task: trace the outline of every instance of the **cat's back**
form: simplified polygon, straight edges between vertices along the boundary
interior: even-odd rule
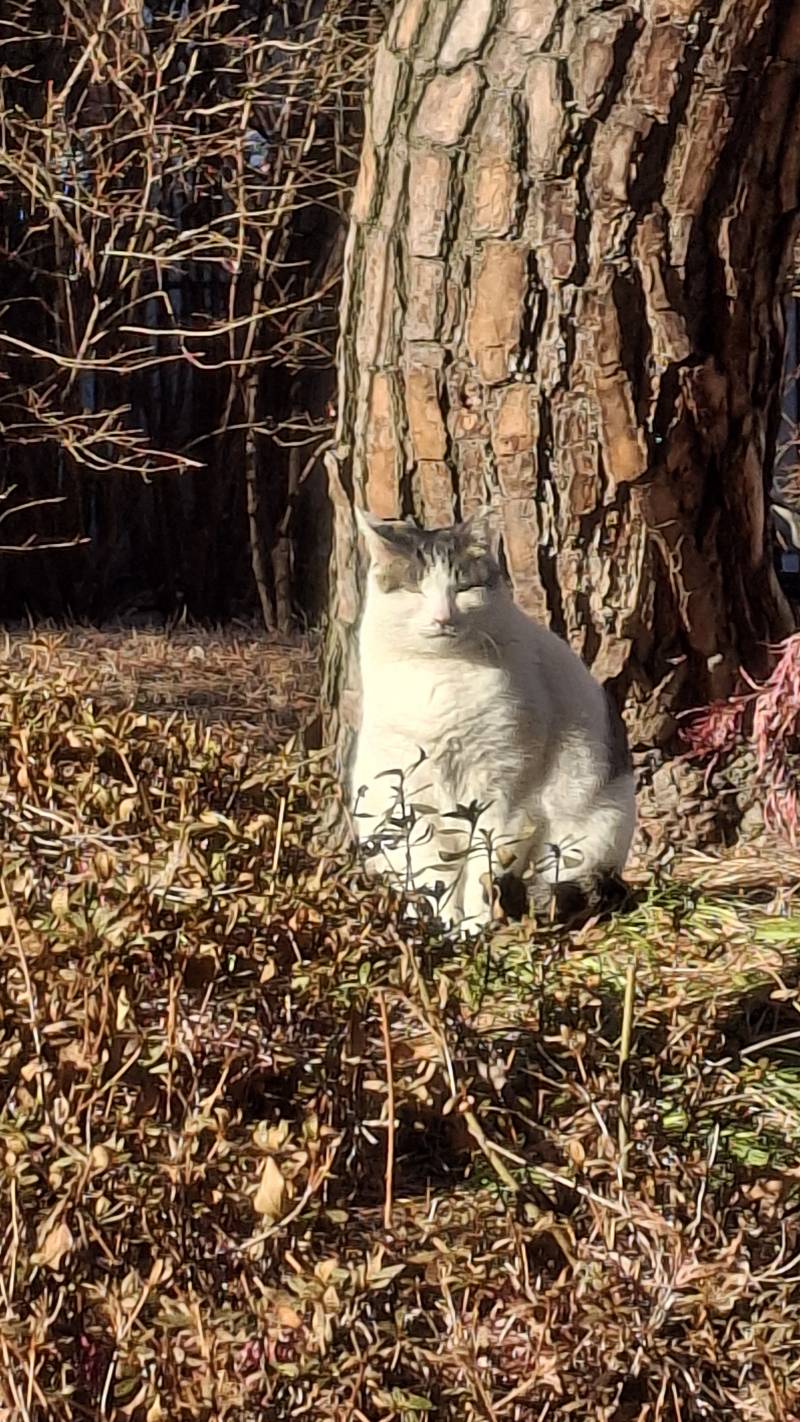
[[[576,719],[582,723],[605,719],[605,693],[582,660],[564,639],[550,629],[534,621],[514,604],[509,610],[507,633],[503,647],[505,668],[514,694],[535,711],[541,709],[566,721]]]

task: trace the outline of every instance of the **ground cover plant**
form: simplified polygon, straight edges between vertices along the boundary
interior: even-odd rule
[[[431,922],[407,922],[397,896],[365,879],[354,859],[327,846],[317,827],[336,790],[322,757],[291,738],[294,718],[314,705],[313,657],[306,646],[272,648],[244,630],[214,639],[186,629],[175,634],[24,636],[7,642],[0,708],[0,796],[3,848],[0,906],[0,1415],[30,1419],[423,1419],[792,1419],[800,1406],[800,1221],[798,999],[800,858],[791,848],[678,855],[667,872],[639,865],[626,911],[574,933],[515,924],[467,945],[450,942]]]

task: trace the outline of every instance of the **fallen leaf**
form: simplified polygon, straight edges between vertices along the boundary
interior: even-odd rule
[[[86,1055],[82,1045],[76,1041],[68,1043],[59,1050],[59,1065],[72,1065],[78,1068],[86,1070],[90,1069],[92,1065],[91,1059]]]
[[[51,909],[54,915],[58,918],[63,918],[69,910],[69,892],[66,886],[60,886],[54,892],[51,899]]]
[[[302,1325],[302,1318],[300,1314],[290,1306],[285,1304],[278,1304],[276,1310],[276,1316],[278,1322],[282,1328],[297,1329]]]
[[[59,1269],[63,1258],[71,1251],[74,1241],[67,1223],[63,1221],[51,1230],[45,1237],[40,1247],[32,1257],[32,1263],[49,1268],[55,1271]]]
[[[117,1030],[121,1030],[124,1026],[126,1020],[130,1012],[131,1005],[124,985],[120,990],[117,998],[116,1013],[116,1024]]]
[[[287,1195],[287,1183],[274,1157],[270,1156],[265,1161],[259,1186],[253,1201],[255,1210],[260,1214],[274,1220],[280,1218],[284,1211]]]
[[[102,1144],[97,1144],[91,1148],[89,1161],[92,1171],[96,1173],[101,1173],[109,1167],[111,1158],[108,1150]]]
[[[334,1257],[321,1260],[314,1266],[314,1273],[323,1285],[327,1284],[335,1270],[339,1267],[337,1258]]]
[[[103,849],[99,849],[94,856],[94,867],[96,875],[100,881],[107,881],[111,876],[113,872],[113,862],[109,854]]]
[[[584,1165],[586,1158],[586,1152],[581,1142],[576,1138],[572,1138],[567,1145],[567,1152],[571,1161],[576,1167],[580,1168]]]
[[[272,1125],[265,1121],[259,1121],[253,1131],[253,1140],[257,1148],[271,1154],[285,1145],[289,1137],[291,1128],[289,1120],[281,1119],[276,1125]]]

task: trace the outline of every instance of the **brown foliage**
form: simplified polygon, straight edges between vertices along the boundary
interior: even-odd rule
[[[268,748],[274,713],[250,683],[251,665],[266,655],[273,698],[281,700],[280,665],[305,684],[304,653],[268,657],[263,639],[225,644],[189,634],[163,649],[185,709],[197,687],[199,651],[236,709],[152,711],[158,641],[148,637],[135,700],[114,704],[113,669],[133,675],[137,643],[37,639],[9,647],[0,706],[0,794],[4,835],[0,914],[0,1359],[0,1407],[27,1422],[104,1416],[116,1422],[252,1422],[265,1418],[535,1422],[704,1422],[708,1417],[776,1422],[797,1416],[798,1070],[779,1045],[796,1020],[799,920],[786,893],[796,884],[796,864],[778,897],[653,884],[625,917],[569,937],[519,926],[499,930],[487,965],[485,943],[449,944],[430,922],[405,920],[400,903],[344,856],[317,858],[310,848],[317,813],[334,789],[319,759]],[[618,1045],[625,974],[632,1008],[627,1060]],[[616,1143],[623,1104],[626,1122],[624,1160]]]

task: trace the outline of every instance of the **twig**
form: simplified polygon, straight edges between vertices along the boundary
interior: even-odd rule
[[[698,1192],[694,1217],[689,1229],[689,1233],[694,1233],[699,1229],[702,1219],[704,1201],[718,1149],[720,1137],[720,1123],[716,1122],[712,1131],[705,1169]]]
[[[267,581],[266,558],[260,524],[260,495],[256,445],[254,431],[257,375],[250,369],[245,378],[246,382],[243,398],[246,411],[245,450],[244,470],[251,567],[261,610],[264,627],[268,632],[274,630],[275,622]]]
[[[381,991],[378,998],[385,1055],[387,1080],[387,1144],[385,1178],[384,1227],[388,1232],[392,1227],[395,1149],[395,1101],[390,1029],[385,994]]]
[[[281,796],[279,806],[276,834],[272,865],[272,871],[273,875],[277,873],[281,854],[282,840],[285,819],[286,807],[286,796]]]
[[[21,1390],[18,1385],[13,1372],[6,1338],[0,1335],[0,1345],[2,1349],[5,1366],[5,1379],[22,1422],[31,1422],[31,1414]]]
[[[741,1049],[739,1056],[746,1057],[756,1055],[772,1047],[788,1042],[798,1040],[800,1036],[800,1031],[794,1030],[754,1042]]]
[[[515,1194],[519,1192],[520,1187],[503,1162],[499,1154],[484,1132],[474,1112],[470,1109],[466,1109],[461,1113],[471,1135],[482,1152],[495,1173],[504,1185]]]
[[[8,914],[10,927],[24,982],[31,1030],[38,1068],[36,1080],[37,1099],[49,1123],[50,1113],[44,1094],[41,1074],[44,1067],[44,1058],[38,1020],[38,1005],[20,932],[16,915],[8,889],[7,880],[2,878],[2,894]]]
[[[630,1055],[634,1009],[637,964],[635,954],[627,967],[619,1056],[619,1112],[618,1135],[620,1159],[620,1168],[623,1173],[626,1169],[630,1145],[630,1109],[628,1064]]]

